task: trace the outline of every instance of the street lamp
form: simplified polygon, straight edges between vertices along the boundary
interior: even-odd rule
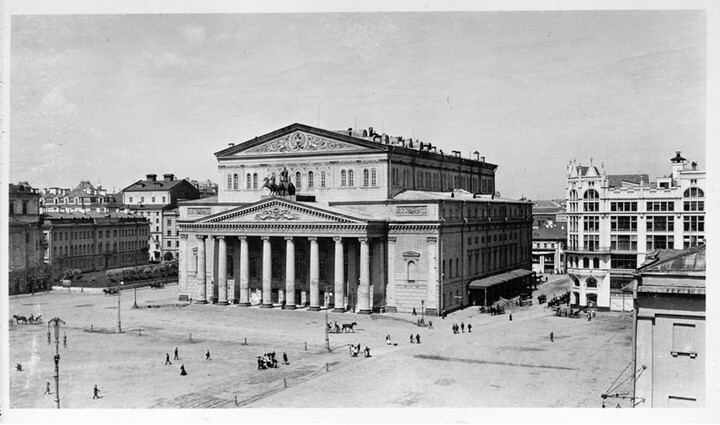
[[[118,333],[121,333],[121,289],[121,285],[124,285],[124,281],[120,280],[118,287],[118,308],[117,306],[118,314]]]
[[[134,303],[132,307],[134,309],[135,309],[139,308],[137,304],[137,288],[135,284],[134,287]]]
[[[329,330],[328,313],[327,302],[326,304],[326,312],[325,319],[326,323],[325,330],[325,348],[329,351],[330,351],[329,338]]]
[[[54,357],[55,367],[55,373],[56,395],[55,401],[59,410],[60,406],[59,385],[59,362],[60,358],[59,353],[59,338],[60,340],[59,331],[60,323],[64,324],[66,323],[57,317],[56,317],[48,321],[48,338],[50,334],[50,327],[52,323],[54,326],[54,332],[56,347],[56,353]]]
[[[421,300],[421,323],[424,323],[424,300],[425,299]]]

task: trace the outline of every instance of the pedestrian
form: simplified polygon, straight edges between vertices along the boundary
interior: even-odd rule
[[[415,343],[415,338],[413,334],[411,334],[410,337],[410,343]]]
[[[470,324],[468,324],[468,333],[471,333],[472,325]]]
[[[165,365],[172,364],[170,361],[169,355],[170,354],[166,353],[166,358]]]
[[[289,365],[288,358],[285,352],[283,352],[283,361],[285,365]]]
[[[370,355],[370,351],[369,347],[366,346],[364,351],[365,357],[371,357]]]
[[[554,335],[552,331],[550,334],[550,341],[553,342],[554,342]]]
[[[420,336],[421,335],[417,334],[415,339],[417,344],[420,344]]]
[[[179,360],[179,356],[178,353],[179,355],[178,347],[176,347],[174,351],[174,360]]]
[[[46,394],[51,394],[50,386],[50,382],[47,382],[46,384],[46,388],[44,394],[43,392],[44,396]]]
[[[386,344],[388,345],[392,345],[390,335],[387,335],[386,338]]]
[[[510,321],[514,320],[512,319],[512,315],[510,312],[509,317],[509,321]]]
[[[461,321],[460,329],[461,327],[462,333],[464,333],[465,326],[463,321],[462,323]]]
[[[48,344],[51,344],[51,332],[49,331],[48,330],[47,335]]]
[[[211,351],[207,350],[205,357],[206,360],[210,360],[210,352]]]
[[[187,374],[186,369],[185,371],[184,365],[181,365],[181,376],[186,376]]]
[[[23,369],[21,363],[17,363],[16,366],[16,371],[20,372],[24,370]]]
[[[99,395],[100,390],[98,389],[97,385],[95,385],[93,391],[94,392],[93,399],[100,398]]]
[[[67,348],[67,337],[65,334],[63,337],[63,344],[64,348]]]
[[[431,319],[428,323],[428,329],[433,329],[432,323]]]
[[[416,314],[416,310],[415,307],[413,307],[412,314],[414,316],[418,315]]]

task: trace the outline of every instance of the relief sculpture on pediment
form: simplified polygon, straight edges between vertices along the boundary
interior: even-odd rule
[[[263,211],[255,215],[255,220],[276,220],[274,221],[283,220],[299,220],[299,215],[293,212],[288,209],[276,207],[271,209]]]
[[[355,147],[350,144],[320,137],[314,135],[301,132],[294,133],[247,150],[246,153],[264,153],[310,151],[319,150],[327,150],[350,149]]]

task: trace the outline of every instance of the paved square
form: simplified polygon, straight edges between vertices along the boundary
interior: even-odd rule
[[[432,318],[434,329],[422,328],[410,322],[418,318],[400,315],[327,314],[331,323],[357,322],[356,333],[329,334],[331,354],[325,348],[325,312],[315,312],[205,305],[176,306],[177,286],[171,285],[162,290],[146,289],[137,291],[138,309],[132,309],[133,292],[123,291],[121,302],[122,334],[117,334],[117,296],[59,293],[11,298],[9,314],[43,314],[43,325],[14,325],[9,328],[10,364],[23,363],[23,372],[10,371],[10,404],[12,408],[54,408],[54,346],[47,345],[47,320],[57,316],[67,322],[60,332],[67,335],[67,349],[60,342],[60,393],[62,408],[216,408],[257,407],[601,407],[601,395],[630,362],[632,319],[613,313],[599,313],[593,321],[557,317],[539,305],[514,309],[512,322],[507,314],[495,316],[480,313],[475,306],[449,315],[446,319]],[[287,352],[290,364],[267,370],[257,370],[257,357],[274,350],[280,357]],[[558,278],[540,286],[542,293],[563,293],[568,287],[568,279]],[[357,343],[371,348],[371,357],[350,357],[347,345]],[[473,324],[472,333],[452,334],[452,323]],[[410,334],[421,334],[421,344],[410,344]],[[93,385],[99,385],[101,398],[93,400]],[[53,394],[42,395],[49,381]],[[179,360],[172,360],[175,347],[179,347]],[[385,335],[390,335],[394,345],[386,346]],[[166,353],[170,355],[172,365],[164,365]],[[180,377],[181,364],[189,375]],[[555,341],[550,343],[549,332],[553,332]],[[211,360],[204,358],[209,349]],[[629,390],[629,381],[621,390]]]

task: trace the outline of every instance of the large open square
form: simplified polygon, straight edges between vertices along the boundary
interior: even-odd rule
[[[138,309],[133,309],[133,291],[123,291],[121,301],[122,334],[117,334],[117,297],[92,294],[51,293],[10,299],[10,314],[41,315],[46,322],[39,325],[11,325],[9,334],[10,364],[22,363],[23,371],[10,371],[10,408],[55,408],[54,346],[47,343],[47,320],[59,316],[65,323],[60,333],[67,336],[67,347],[60,343],[60,395],[62,408],[166,408],[389,407],[601,407],[601,396],[630,362],[632,319],[615,313],[600,313],[591,321],[558,317],[541,305],[514,309],[511,316],[481,314],[475,306],[450,314],[445,320],[432,316],[433,330],[413,324],[419,317],[404,315],[366,315],[328,313],[329,323],[357,323],[354,333],[329,333],[331,353],[325,349],[325,311],[317,312],[207,305],[184,305],[177,303],[177,285],[158,289],[142,289],[137,292]],[[534,295],[561,293],[568,288],[567,278],[557,277],[542,285]],[[257,357],[274,350],[281,361],[277,369],[257,370]],[[371,348],[371,357],[350,357],[348,344]],[[453,323],[467,325],[464,333],[452,334]],[[410,344],[410,334],[421,336],[421,344]],[[94,384],[100,389],[100,399],[93,399]],[[53,394],[42,394],[50,381]],[[282,364],[282,352],[288,355],[289,365]],[[185,367],[188,376],[180,376],[180,365]],[[385,336],[390,335],[393,345],[386,345]],[[166,353],[170,356],[172,365],[165,365]],[[179,352],[179,360],[173,360],[175,347]]]

